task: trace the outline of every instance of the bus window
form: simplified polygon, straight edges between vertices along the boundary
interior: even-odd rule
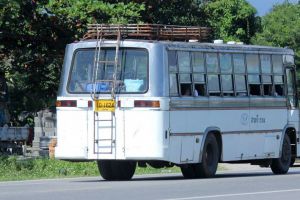
[[[222,88],[224,96],[233,96],[233,86],[232,75],[221,75],[221,78]]]
[[[245,65],[244,54],[233,54],[233,58],[234,70],[235,73],[243,73],[244,75],[245,71]]]
[[[204,56],[202,52],[192,52],[192,60],[193,72],[197,72],[202,73],[206,72],[204,70]]]
[[[178,58],[178,62],[179,72],[191,72],[190,60],[190,56],[189,52],[185,51],[178,51],[177,54]]]
[[[271,72],[271,56],[269,55],[260,55],[261,66],[262,72],[262,73],[266,73],[270,74]]]
[[[206,53],[206,62],[207,72],[210,73],[218,73],[219,69],[218,71],[218,58],[216,53]]]
[[[99,64],[98,68],[93,70],[94,62],[95,49],[81,49],[75,53],[72,65],[71,72],[68,84],[68,91],[71,93],[90,93],[93,89],[97,92],[110,93],[112,86],[111,82],[105,80],[113,80],[112,75],[114,72],[114,66],[109,63],[103,63]],[[120,49],[120,63],[117,69],[117,80],[120,80],[124,81],[124,87],[118,92],[125,93],[143,93],[147,90],[148,76],[148,52],[143,49]],[[103,49],[100,56],[100,60],[105,61],[113,61],[114,59],[115,49]],[[98,82],[93,84],[94,78]],[[94,70],[95,70],[95,76],[92,75]]]
[[[172,72],[178,72],[177,65],[176,51],[168,51],[168,61],[169,71]]]
[[[283,67],[282,56],[280,55],[272,55],[272,56],[273,72],[276,73],[284,74],[283,73]]]
[[[231,54],[225,53],[220,53],[220,65],[221,73],[232,73],[232,67],[231,58]]]
[[[294,63],[294,56],[290,55],[283,55],[283,63],[286,65],[294,65],[295,61]]]
[[[246,80],[245,75],[235,75],[235,85],[237,96],[246,96],[247,94]]]
[[[69,82],[69,91],[78,93],[85,92],[87,82],[91,80],[92,80],[93,63],[94,55],[94,54],[87,50],[83,50],[81,51],[77,51],[74,56],[73,62],[73,66],[70,77]]]
[[[257,95],[255,96],[261,95],[260,83],[260,79],[259,75],[248,75],[249,89],[250,95]]]
[[[258,55],[256,54],[247,54],[246,57],[247,65],[247,69],[248,73],[260,73],[259,66],[259,62]]]
[[[272,96],[272,80],[271,76],[263,75],[262,77],[263,91],[265,96]]]
[[[209,95],[214,96],[220,96],[220,86],[219,75],[208,75],[208,87]]]
[[[177,79],[177,75],[175,74],[170,74],[170,95],[173,96],[178,96],[178,88]]]
[[[182,96],[192,96],[192,85],[191,78],[190,74],[182,74],[178,75],[180,76],[180,92]]]
[[[274,76],[275,93],[275,96],[284,96],[284,87],[283,76]]]
[[[203,74],[194,74],[193,77],[194,87],[195,89],[194,96],[205,96],[206,94],[205,79],[205,75]]]

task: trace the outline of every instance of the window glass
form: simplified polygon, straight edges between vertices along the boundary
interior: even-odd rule
[[[283,69],[282,56],[280,55],[272,55],[273,71],[275,73],[281,73],[281,74],[283,73]]]
[[[237,91],[246,91],[246,80],[244,75],[235,75],[235,86]]]
[[[177,79],[176,74],[170,74],[170,94],[173,96],[177,96],[178,94],[178,90]]]
[[[254,84],[260,84],[260,79],[259,75],[248,75],[248,82]]]
[[[221,84],[222,82],[222,87],[223,91],[228,91],[226,92],[231,91],[233,92],[233,88],[232,75],[221,75],[221,80],[222,78]]]
[[[177,66],[176,61],[177,61],[176,56],[176,51],[168,51],[168,59],[169,71],[171,72],[175,72],[179,71],[177,70]]]
[[[208,75],[208,90],[211,92],[219,92],[220,90],[219,79],[218,75]]]
[[[262,74],[263,73],[271,73],[271,56],[269,55],[260,55],[261,63]]]
[[[245,67],[244,54],[233,54],[233,58],[234,68],[235,73],[245,73]]]
[[[180,83],[191,83],[191,78],[190,74],[182,74],[178,75],[180,76]]]
[[[291,55],[283,55],[284,60],[283,58],[284,64],[289,65],[293,65],[294,63],[294,57]]]
[[[274,83],[283,84],[283,76],[274,76]]]
[[[192,60],[193,72],[200,72],[204,73],[205,69],[204,71],[204,58],[203,53],[199,52],[192,52]]]
[[[218,68],[218,58],[216,53],[206,53],[206,60],[207,72],[211,72],[216,73],[219,71]]]
[[[205,75],[203,74],[195,74],[193,75],[194,81],[194,82],[203,83],[205,83]]]
[[[290,69],[288,69],[287,72],[287,91],[289,95],[293,95],[294,93],[294,84],[293,75],[293,71]]]
[[[258,55],[256,54],[247,54],[246,57],[247,67],[248,73],[260,73],[259,66],[259,62]]]
[[[93,69],[94,65],[94,61],[95,49],[82,49],[77,51],[76,51],[72,65],[71,72],[68,84],[68,91],[72,93],[89,93],[92,91],[107,93],[111,92],[113,86],[111,81],[104,81],[107,80],[112,80],[114,71],[114,65],[107,63],[101,63],[97,69]],[[117,69],[117,75],[116,79],[124,82],[124,84],[116,89],[117,92],[126,93],[141,93],[145,92],[147,88],[148,78],[148,54],[146,50],[140,49],[127,49],[123,48],[119,51],[120,53],[119,58],[120,62]],[[115,56],[115,49],[108,48],[102,50],[100,56],[100,60],[105,61],[113,61]],[[93,71],[95,71],[95,77],[93,77]],[[96,83],[93,82],[95,78]]]
[[[185,51],[178,51],[177,54],[178,59],[178,63],[179,71],[182,72],[191,72],[190,60],[190,56],[189,52]]]
[[[232,73],[232,69],[231,54],[225,53],[220,53],[220,64],[221,72],[224,73]]]
[[[271,76],[262,76],[262,83],[266,84],[267,83],[272,84],[272,81]]]

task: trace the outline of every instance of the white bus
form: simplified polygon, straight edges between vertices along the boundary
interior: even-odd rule
[[[105,180],[127,180],[132,178],[137,165],[142,166],[150,165],[156,168],[174,166],[179,166],[185,178],[211,177],[215,175],[219,163],[249,163],[270,167],[275,174],[283,174],[288,172],[290,166],[300,154],[299,141],[299,116],[294,59],[294,53],[291,49],[237,44],[220,44],[195,42],[195,39],[206,37],[206,31],[199,28],[199,33],[195,33],[193,27],[182,27],[154,25],[134,25],[119,27],[94,25],[84,40],[67,45],[57,100],[57,144],[55,152],[56,158],[73,161],[97,161],[100,173]],[[166,41],[170,38],[174,41]]]

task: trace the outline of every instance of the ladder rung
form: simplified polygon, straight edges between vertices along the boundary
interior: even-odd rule
[[[98,120],[98,119],[94,121],[114,121],[112,120],[100,120],[102,119]]]
[[[115,64],[117,62],[115,61],[107,61],[99,60],[98,63],[111,64]]]
[[[114,82],[114,80],[112,79],[109,79],[105,80],[97,81],[93,82],[96,83],[97,85],[97,83],[110,82]]]
[[[113,141],[113,139],[108,139],[110,138],[106,139],[99,139],[95,140],[95,142],[104,141]]]
[[[114,45],[119,46],[118,42],[112,43],[113,42],[107,43],[108,42],[104,42],[102,43],[105,48],[107,44],[108,45]]]
[[[101,129],[108,128],[114,128],[114,126],[96,126],[99,128],[103,128]]]

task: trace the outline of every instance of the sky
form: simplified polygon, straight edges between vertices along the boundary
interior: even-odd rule
[[[258,13],[257,14],[257,15],[262,16],[269,12],[274,4],[281,3],[285,2],[283,1],[285,0],[247,0],[248,2],[256,8]],[[296,3],[299,1],[297,0],[289,0],[290,3]]]

